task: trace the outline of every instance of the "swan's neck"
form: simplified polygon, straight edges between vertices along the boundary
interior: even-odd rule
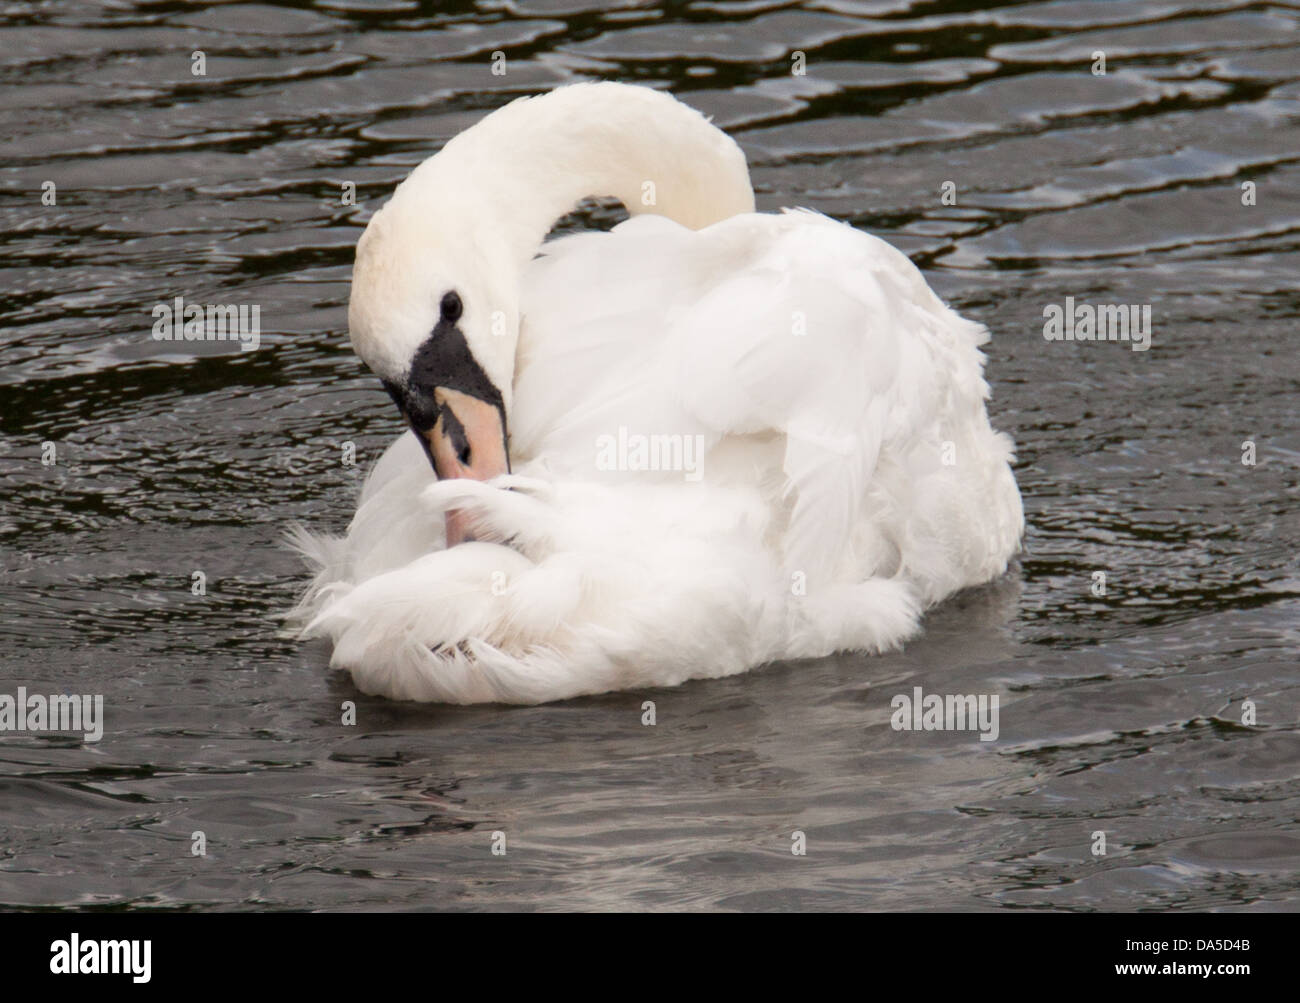
[[[653,212],[695,229],[755,208],[744,155],[734,141],[698,113],[667,95],[641,87],[609,83],[575,84],[503,107],[449,142],[439,153],[417,167],[370,222],[358,245],[349,310],[349,328],[356,351],[383,378],[401,384],[437,320],[438,302],[450,290],[457,291],[464,308],[459,325],[475,362],[501,394],[509,411],[520,330],[519,299],[522,276],[553,224],[585,196],[615,196],[633,213]]]
[[[512,260],[517,276],[534,255],[554,223],[585,197],[614,196],[632,213],[656,212],[695,230],[739,213],[755,210],[745,157],[735,142],[696,111],[665,94],[640,87],[598,82],[570,86],[505,106],[448,143],[441,152],[412,174],[422,189],[443,192],[459,209],[476,214],[475,231],[502,239],[500,251]]]

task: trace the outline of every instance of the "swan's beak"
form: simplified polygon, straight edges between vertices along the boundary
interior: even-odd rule
[[[422,428],[412,422],[416,432],[423,440],[435,472],[440,480],[462,478],[485,481],[510,471],[503,417],[499,407],[464,392],[438,387],[433,391],[437,409],[433,425]],[[457,509],[446,514],[447,547],[473,539],[467,517]]]

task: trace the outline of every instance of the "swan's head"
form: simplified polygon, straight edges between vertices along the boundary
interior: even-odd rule
[[[488,479],[508,472],[507,426],[519,333],[519,281],[554,222],[585,196],[614,196],[632,212],[654,211],[695,229],[755,208],[744,155],[733,140],[674,97],[644,87],[604,82],[573,84],[536,97],[520,98],[488,115],[416,168],[369,223],[358,245],[349,312],[353,348],[383,382],[423,445],[438,477]],[[448,545],[461,536],[449,516]],[[656,197],[645,203],[648,182]]]
[[[487,480],[509,472],[507,425],[518,323],[510,264],[481,243],[484,234],[453,219],[431,219],[420,200],[405,197],[409,178],[386,206],[374,215],[358,244],[349,309],[350,334],[354,350],[380,379],[422,445],[438,477]],[[456,513],[448,516],[448,546],[467,537]]]

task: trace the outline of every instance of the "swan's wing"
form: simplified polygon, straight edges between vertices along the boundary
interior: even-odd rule
[[[511,424],[511,456],[523,461],[539,457],[568,476],[585,477],[594,473],[595,439],[623,428],[644,433],[702,431],[697,422],[690,423],[669,387],[675,362],[665,351],[669,318],[688,306],[680,298],[681,275],[692,232],[660,216],[640,216],[608,233],[580,234],[549,243],[525,277],[521,298],[522,319]]]
[[[983,419],[984,384],[977,347],[987,333],[943,306],[907,258],[887,244],[817,214],[796,212],[779,215],[744,215],[695,233],[659,217],[638,216],[607,234],[580,235],[557,242],[535,264],[524,287],[525,326],[516,383],[516,436],[524,451],[581,474],[599,436],[624,426],[650,433],[703,435],[710,449],[742,436],[779,435],[780,492],[788,502],[789,522],[783,535],[787,566],[815,578],[831,573],[869,505],[883,507],[906,500],[878,497],[889,485],[876,476],[886,441],[891,462],[929,456],[938,467],[947,417],[959,411]],[[772,471],[757,470],[750,473],[759,482]]]

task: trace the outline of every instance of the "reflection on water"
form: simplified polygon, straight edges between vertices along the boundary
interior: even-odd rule
[[[101,743],[38,735],[0,736],[0,904],[169,908],[1226,908],[1295,905],[1300,846],[1300,628],[1300,369],[1293,340],[1300,301],[1300,15],[1292,3],[1083,0],[998,5],[910,0],[669,4],[507,0],[451,4],[329,2],[310,4],[8,5],[0,16],[0,634],[0,691],[103,692],[108,719]],[[364,466],[398,431],[388,402],[345,343],[351,249],[367,217],[412,166],[479,115],[516,95],[597,76],[670,86],[737,136],[750,158],[761,208],[809,205],[881,235],[912,255],[945,298],[991,327],[992,415],[1017,441],[1028,523],[1027,551],[1011,576],[933,611],[923,637],[896,655],[777,666],[742,677],[527,709],[412,707],[360,697],[319,649],[279,638],[273,616],[291,603],[304,572],[277,541],[286,521],[342,527],[361,475],[337,462],[339,443],[355,442]],[[150,308],[174,298],[262,306],[262,348],[155,342]],[[891,730],[889,697],[918,685],[928,692],[999,694],[1001,737]],[[1153,348],[1043,341],[1043,306],[1078,301],[1151,305]],[[192,832],[207,834],[208,856],[190,855]],[[507,833],[508,855],[491,856],[492,832]],[[807,833],[807,856],[790,853],[793,831]],[[1108,834],[1107,856],[1090,853],[1096,829]],[[346,700],[357,702],[357,725],[339,723]],[[339,204],[344,182],[356,184],[356,206]],[[644,700],[655,700],[657,724],[642,725]]]

